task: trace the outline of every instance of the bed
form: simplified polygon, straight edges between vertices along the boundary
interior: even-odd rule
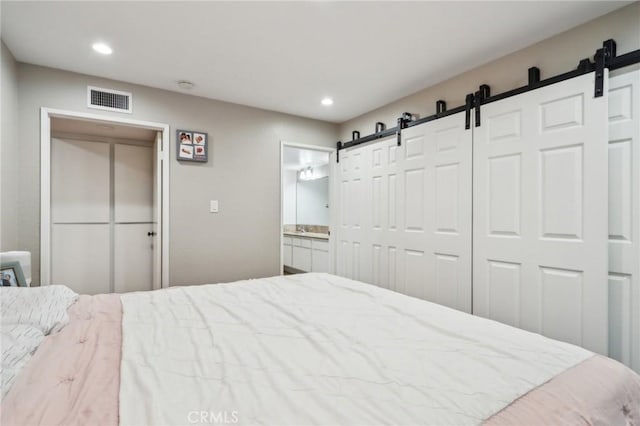
[[[638,424],[640,420],[640,376],[618,362],[565,343],[380,288],[333,275],[312,273],[222,284],[172,288],[158,291],[76,297],[62,288],[63,301],[47,310],[58,310],[42,329],[43,336],[2,399],[2,425],[52,424],[79,425],[267,424],[278,425],[337,424],[489,424]],[[22,318],[8,318],[8,294],[3,290],[3,343],[6,323],[26,321]]]

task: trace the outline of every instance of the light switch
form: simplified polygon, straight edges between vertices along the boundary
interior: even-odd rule
[[[211,200],[210,203],[210,213],[218,213],[219,211],[219,205],[218,200]]]

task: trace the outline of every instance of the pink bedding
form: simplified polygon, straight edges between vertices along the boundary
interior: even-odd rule
[[[595,355],[526,394],[484,422],[486,426],[521,425],[576,425],[580,424],[591,425],[640,425],[640,376],[618,362],[606,357]]]
[[[47,337],[18,377],[3,400],[0,417],[2,425],[117,425],[119,421],[118,412],[118,402],[122,335],[121,331],[122,309],[119,295],[80,296],[77,302],[69,308],[70,323],[58,333]]]
[[[82,296],[69,310],[70,322],[60,333],[47,337],[2,402],[1,425],[117,425],[119,421],[118,407],[122,334],[121,326],[122,308],[119,296],[115,295]],[[623,424],[629,425],[640,424],[640,377],[618,362],[599,356],[593,356],[526,394],[487,420],[484,425],[592,424],[596,425]]]

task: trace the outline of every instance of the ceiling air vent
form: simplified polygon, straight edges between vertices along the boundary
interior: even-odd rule
[[[90,108],[119,112],[132,113],[132,95],[131,93],[114,90],[88,86],[87,96],[88,106]]]

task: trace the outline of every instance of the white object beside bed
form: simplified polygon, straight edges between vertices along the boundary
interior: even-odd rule
[[[5,262],[18,261],[21,267],[28,288],[32,282],[31,265],[31,253],[27,251],[9,251],[0,253],[0,261]]]

